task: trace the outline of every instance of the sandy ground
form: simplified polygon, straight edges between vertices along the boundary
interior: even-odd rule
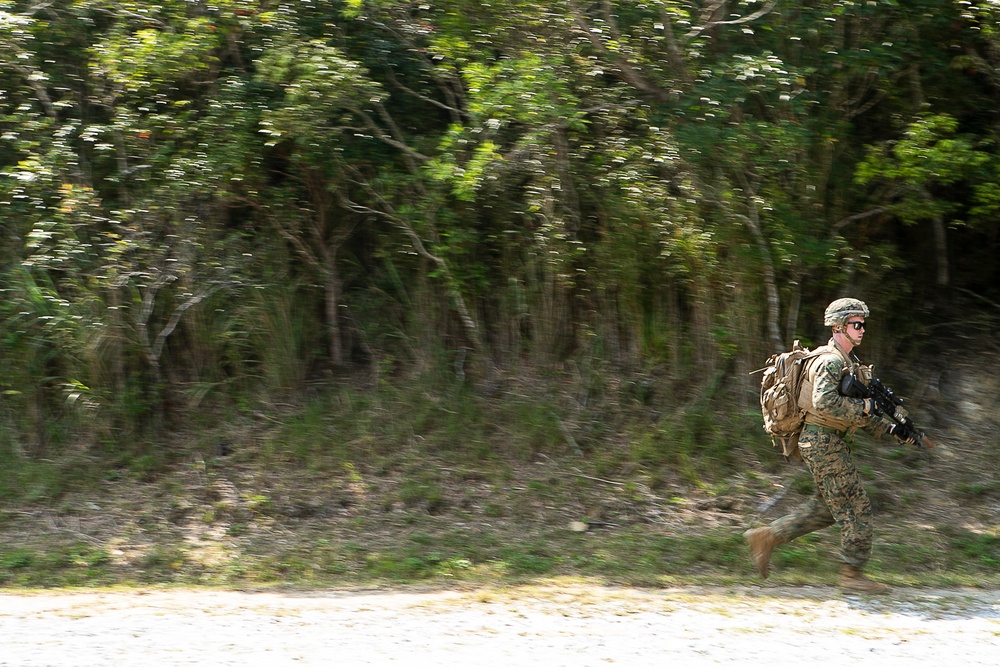
[[[118,592],[0,593],[0,666],[9,667],[136,665],[325,665],[628,666],[705,665],[857,665],[997,665],[1000,657],[1000,591],[898,590],[881,599],[847,595],[830,588],[659,589],[641,590],[572,584],[497,590],[414,592],[237,592],[210,590],[158,590]]]

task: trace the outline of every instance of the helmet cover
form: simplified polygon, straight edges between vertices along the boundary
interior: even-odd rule
[[[829,304],[824,314],[824,326],[841,326],[845,324],[850,317],[856,316],[869,317],[869,310],[867,306],[863,301],[852,298],[840,298]]]

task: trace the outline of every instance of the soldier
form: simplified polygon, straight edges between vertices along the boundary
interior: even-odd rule
[[[867,579],[861,572],[869,559],[872,546],[872,508],[845,438],[857,428],[864,428],[877,437],[889,432],[908,444],[914,443],[914,434],[906,427],[881,417],[872,399],[847,398],[840,393],[840,382],[845,373],[855,373],[864,384],[870,380],[870,367],[861,365],[851,353],[862,342],[869,310],[864,302],[850,297],[832,301],[825,311],[825,325],[832,327],[832,337],[826,346],[817,350],[819,354],[808,359],[804,370],[798,405],[805,410],[805,424],[799,439],[799,451],[814,480],[815,490],[810,500],[789,515],[779,518],[766,527],[749,530],[743,534],[749,544],[753,563],[762,577],[768,577],[771,553],[775,547],[803,535],[837,523],[841,531],[841,559],[843,563],[838,585],[848,590],[870,593],[888,593],[890,586]]]

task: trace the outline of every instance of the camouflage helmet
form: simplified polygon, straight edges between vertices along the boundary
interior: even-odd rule
[[[829,304],[825,311],[824,318],[824,322],[825,326],[835,326],[844,325],[850,317],[857,316],[862,316],[867,318],[869,315],[869,310],[867,306],[863,301],[852,298],[840,298]]]

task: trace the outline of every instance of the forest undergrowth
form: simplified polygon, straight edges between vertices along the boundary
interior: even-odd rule
[[[559,576],[638,586],[757,583],[740,534],[748,527],[770,520],[806,498],[813,485],[804,466],[785,462],[765,438],[754,402],[726,411],[704,396],[664,410],[667,384],[654,375],[588,384],[571,377],[525,378],[524,374],[493,378],[489,387],[452,381],[400,381],[361,391],[356,386],[326,387],[296,401],[248,403],[222,418],[215,407],[177,429],[168,448],[138,443],[119,452],[71,451],[53,458],[3,465],[0,513],[0,585],[8,588],[179,585],[237,587],[342,587],[507,585]],[[1000,586],[1000,485],[996,472],[1000,354],[987,340],[973,357],[958,351],[921,369],[911,387],[913,418],[939,446],[920,451],[857,434],[853,447],[878,515],[872,573],[900,586]],[[825,584],[835,581],[837,534],[835,528],[808,536],[776,551],[770,585]]]

